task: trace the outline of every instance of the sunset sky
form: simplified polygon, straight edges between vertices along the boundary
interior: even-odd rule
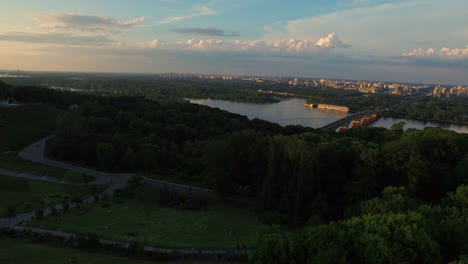
[[[207,73],[357,79],[454,84],[468,84],[468,0],[416,0],[396,1],[374,0],[305,1],[263,0],[223,0],[201,1],[171,0],[83,0],[77,1],[59,0],[0,0],[0,69],[11,69],[53,71],[116,72],[136,72],[155,73],[164,72],[193,73]]]

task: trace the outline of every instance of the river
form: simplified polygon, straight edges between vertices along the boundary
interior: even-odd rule
[[[284,100],[277,103],[268,104],[246,103],[221,100],[203,99],[190,99],[190,102],[217,108],[246,116],[250,119],[258,118],[279,124],[283,126],[290,125],[300,125],[315,128],[319,128],[348,115],[341,112],[318,109],[311,109],[304,106],[307,100],[298,98],[293,98],[289,100]],[[468,133],[468,125],[463,125],[435,122],[428,122],[417,120],[402,118],[391,118],[387,117],[378,119],[372,126],[389,128],[394,124],[400,122],[406,122],[404,129],[412,128],[421,129],[425,127],[439,127],[461,133]]]
[[[293,98],[289,100],[284,100],[277,103],[265,104],[235,102],[222,100],[202,99],[190,99],[190,102],[207,106],[219,108],[226,111],[247,116],[250,119],[258,118],[279,124],[283,126],[290,125],[300,125],[308,127],[317,128],[324,126],[327,124],[345,117],[348,114],[335,111],[312,109],[305,107],[306,99]]]

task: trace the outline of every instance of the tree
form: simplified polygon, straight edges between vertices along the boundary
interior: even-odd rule
[[[42,219],[44,215],[44,211],[41,209],[37,209],[35,212],[35,214],[36,218],[41,219]]]
[[[131,170],[135,168],[136,166],[136,159],[137,161],[136,155],[132,148],[130,147],[128,147],[124,156],[122,160],[123,165],[124,169]]]
[[[99,143],[96,150],[97,154],[97,163],[99,168],[105,170],[111,170],[113,169],[114,159],[113,154],[114,156],[114,151],[113,146],[109,143]]]

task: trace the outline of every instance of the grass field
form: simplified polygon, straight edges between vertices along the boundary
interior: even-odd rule
[[[28,264],[32,263],[37,264],[64,264],[69,263],[68,260],[72,258],[76,259],[76,264],[139,264],[162,263],[207,264],[211,262],[199,262],[193,261],[171,262],[149,261],[144,260],[115,256],[102,253],[82,251],[76,249],[60,247],[54,245],[31,243],[25,240],[12,239],[10,238],[0,236],[0,263],[5,264]]]
[[[57,230],[61,228],[65,231],[77,233],[96,233],[101,237],[121,241],[139,241],[147,245],[174,248],[234,248],[241,243],[250,247],[254,246],[259,231],[263,226],[258,220],[253,211],[245,208],[213,201],[209,201],[206,208],[198,210],[184,210],[177,208],[163,207],[159,206],[158,199],[159,195],[157,190],[152,189],[144,193],[143,198],[139,200],[134,198],[124,199],[123,203],[111,204],[109,209],[102,205],[107,203],[103,201],[97,204],[87,205],[81,209],[60,213],[57,222],[52,222],[47,218],[40,220],[33,220],[27,224],[31,226]],[[96,225],[107,225],[108,229],[97,230]],[[139,236],[129,236],[130,232],[138,232]]]
[[[63,178],[66,171],[65,169],[51,167],[39,164],[19,158],[16,154],[16,151],[8,154],[0,153],[0,168],[12,170],[16,171],[27,172],[39,175],[45,175],[61,179]]]
[[[16,209],[16,213],[26,212],[35,209],[42,208],[45,206],[54,205],[62,202],[65,195],[71,198],[75,196],[82,196],[86,195],[86,191],[84,187],[63,185],[37,181],[0,175],[0,216],[7,216],[7,207],[14,206]]]
[[[52,107],[41,104],[30,104],[11,107],[0,107],[0,168],[14,170],[22,171],[62,178],[65,170],[37,164],[21,159],[17,155],[18,151],[38,140],[54,133],[55,129],[55,120],[60,111]]]

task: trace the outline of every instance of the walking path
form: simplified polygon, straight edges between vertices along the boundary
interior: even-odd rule
[[[194,256],[215,257],[239,255],[244,255],[249,254],[250,251],[246,249],[215,250],[197,249],[173,249],[163,248],[148,246],[144,246],[144,250],[147,252],[169,254],[176,254],[179,258],[185,256]],[[53,230],[49,230],[37,228],[15,226],[10,229],[20,232],[26,231],[35,233],[43,235],[47,234],[51,236],[66,239],[71,239],[76,238],[76,234]],[[129,242],[124,242],[112,240],[100,239],[100,243],[104,245],[119,246],[125,249],[129,247]]]

